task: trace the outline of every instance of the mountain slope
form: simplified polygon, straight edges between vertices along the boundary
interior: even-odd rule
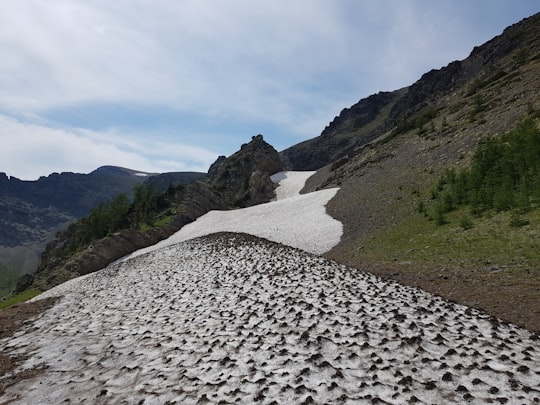
[[[538,73],[537,69],[540,50],[538,33],[540,22],[540,14],[536,14],[504,30],[502,34],[473,50],[467,59],[453,62],[443,68],[431,70],[409,87],[391,92],[382,92],[368,97],[349,108],[345,108],[322,132],[320,136],[293,146],[281,152],[282,156],[289,161],[293,170],[314,170],[354,155],[367,144],[380,137],[397,135],[410,129],[431,131],[431,122],[440,125],[445,117],[457,124],[454,118],[484,122],[483,112],[499,111],[496,122],[489,122],[484,128],[499,134],[512,128],[516,118],[530,108],[529,103],[533,103],[533,108],[538,108]]]
[[[387,94],[380,94],[342,115],[321,138],[303,144],[288,156],[290,165],[325,165],[306,181],[305,191],[341,188],[325,208],[343,224],[343,237],[326,255],[335,261],[243,234],[219,234],[152,249],[99,271],[69,281],[41,295],[52,308],[8,338],[0,340],[0,365],[8,364],[0,383],[9,385],[0,398],[14,403],[59,402],[73,400],[101,403],[134,402],[226,403],[230,402],[293,403],[539,403],[540,350],[539,331],[540,269],[540,211],[538,201],[532,200],[533,211],[522,214],[526,220],[510,229],[510,213],[493,212],[475,218],[472,228],[458,225],[463,210],[451,213],[450,223],[437,225],[418,209],[419,203],[428,204],[444,170],[467,167],[481,138],[499,136],[513,127],[523,115],[539,124],[539,59],[537,34],[540,20],[538,14],[506,30],[502,35],[473,51],[467,60],[427,74],[409,88]],[[226,208],[250,205],[259,199],[250,190],[271,194],[270,172],[252,176],[251,163],[237,155],[228,168],[224,159],[219,159],[213,169],[227,180],[226,201],[205,182],[189,187],[191,208],[199,217],[211,205]],[[307,225],[319,225],[316,219],[298,224],[288,220],[288,232],[302,243]],[[194,221],[196,231],[213,232],[226,221]],[[253,207],[261,217],[274,215],[279,202]],[[311,195],[293,196],[283,193],[299,205]],[[93,247],[100,253],[108,251],[102,240]],[[227,212],[241,224],[245,214]],[[111,243],[117,247],[125,234],[119,233]],[[436,295],[403,284],[420,286]],[[228,180],[231,171],[243,174]]]
[[[288,162],[292,170],[315,170],[332,162],[336,162],[345,157],[358,146],[368,144],[385,133],[388,119],[391,109],[407,90],[407,88],[391,92],[381,92],[361,100],[350,108],[345,108],[322,132],[320,136],[295,145],[281,152],[283,159]]]
[[[448,225],[438,227],[418,212],[420,204],[429,205],[441,173],[450,168],[460,169],[468,166],[479,142],[485,138],[499,136],[515,128],[518,121],[525,116],[537,121],[540,117],[540,39],[540,15],[535,15],[505,30],[503,34],[475,49],[467,60],[425,75],[393,106],[389,115],[396,114],[402,117],[393,128],[389,117],[387,137],[347,152],[347,156],[320,169],[309,183],[307,190],[339,186],[341,190],[328,206],[329,213],[344,224],[344,235],[340,243],[326,256],[356,267],[367,268],[384,276],[440,294],[447,298],[481,308],[506,319],[511,319],[534,330],[540,330],[540,309],[536,303],[540,301],[540,260],[533,252],[540,251],[540,218],[536,211],[526,215],[529,224],[520,228],[512,228],[510,214],[493,212],[493,217],[477,218],[465,210],[456,212]],[[476,225],[468,231],[460,226],[460,218],[468,215]],[[443,91],[430,92],[440,81]]]
[[[205,177],[205,173],[170,173],[166,174],[144,173],[139,171],[113,166],[103,166],[88,174],[68,173],[54,173],[34,181],[24,181],[0,172],[0,253],[0,296],[13,289],[19,275],[35,271],[39,262],[39,257],[47,242],[58,231],[77,219],[87,214],[100,203],[108,200],[121,193],[132,196],[134,186],[149,181],[160,189],[166,189],[169,184],[187,184]]]

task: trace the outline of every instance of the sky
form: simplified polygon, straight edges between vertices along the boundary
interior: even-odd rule
[[[341,110],[374,93],[394,90],[414,83],[424,73],[467,57],[473,48],[500,34],[506,27],[540,11],[539,0],[384,0],[372,1],[350,0],[114,0],[1,0],[0,4],[0,172],[30,181],[57,171],[87,173],[103,165],[115,165],[148,172],[205,171],[219,155],[230,155],[259,133],[279,151],[319,134]]]

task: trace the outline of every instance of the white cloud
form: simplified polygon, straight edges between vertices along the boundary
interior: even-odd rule
[[[450,6],[444,2],[430,6],[418,1],[387,1],[374,3],[336,2],[326,0],[270,1],[255,2],[247,0],[217,1],[205,0],[167,1],[117,0],[113,2],[100,0],[53,0],[46,2],[35,0],[23,0],[15,2],[4,2],[0,7],[0,43],[4,51],[0,66],[2,89],[18,90],[2,92],[0,102],[6,107],[49,108],[54,105],[92,100],[172,103],[180,108],[201,105],[224,109],[223,102],[248,97],[247,101],[255,101],[266,92],[281,96],[287,88],[294,91],[302,84],[312,85],[311,80],[322,74],[338,74],[386,69],[380,62],[397,60],[387,72],[403,76],[413,66],[429,63],[436,57],[449,62],[448,57],[463,42],[460,33],[461,25],[456,13],[465,6]]]
[[[102,165],[113,165],[150,172],[185,171],[205,171],[218,155],[203,148],[162,141],[137,139],[117,133],[99,133],[86,130],[70,130],[54,128],[34,124],[22,123],[10,117],[0,115],[0,160],[2,164],[1,171],[25,180],[33,180],[53,172],[71,171],[87,173]],[[24,161],[20,160],[24,155]]]
[[[83,127],[61,115],[75,112],[84,118],[93,117],[83,106],[140,106],[177,112],[180,117],[207,116],[239,130],[237,139],[231,136],[228,150],[234,150],[256,131],[250,130],[255,126],[279,128],[279,144],[287,147],[302,139],[317,136],[340,110],[379,90],[393,90],[412,83],[428,70],[441,67],[455,59],[465,57],[473,47],[501,32],[505,25],[518,21],[515,16],[538,7],[530,0],[509,6],[500,0],[470,2],[409,0],[384,0],[373,2],[318,0],[228,0],[114,0],[19,0],[0,2],[0,113],[17,117],[48,117],[49,131],[55,125],[47,114],[52,111],[57,125]],[[159,148],[159,141],[144,139],[153,147],[142,150],[124,149],[130,140],[141,145],[138,128],[128,122],[112,123],[102,133],[112,136],[116,133],[112,128],[122,128],[122,134],[98,145],[118,148],[120,156],[136,156],[149,162],[170,161],[152,155],[153,148]],[[186,128],[178,128],[179,133],[194,133],[193,139],[179,138],[167,140],[168,147],[177,142],[208,148],[204,132],[212,131],[214,138],[219,128]],[[69,133],[71,142],[76,135],[88,141],[79,129],[58,129],[59,133]],[[115,116],[111,119],[130,121],[128,117]],[[126,129],[134,128],[135,136],[127,133]],[[166,137],[155,130],[155,136]]]
[[[277,115],[283,110],[318,104],[313,94],[332,96],[340,95],[332,87],[334,81],[359,85],[367,79],[358,80],[354,75],[381,70],[392,79],[410,80],[409,67],[434,56],[425,53],[426,47],[417,43],[420,37],[431,44],[441,38],[431,31],[426,37],[424,20],[414,17],[420,9],[401,6],[401,2],[390,2],[391,7],[371,6],[358,3],[346,7],[324,0],[307,0],[291,2],[213,1],[91,1],[56,0],[51,2],[25,1],[4,3],[0,8],[0,22],[3,27],[0,39],[3,48],[10,47],[0,62],[1,106],[6,109],[23,109],[40,110],[89,101],[158,103],[182,109],[201,108],[216,114],[244,114],[252,118]],[[396,64],[381,63],[395,60]]]

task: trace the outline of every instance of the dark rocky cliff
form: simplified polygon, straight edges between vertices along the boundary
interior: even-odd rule
[[[469,95],[499,79],[512,80],[513,71],[522,64],[538,57],[539,49],[538,38],[540,14],[537,14],[509,27],[500,35],[480,46],[474,48],[469,57],[462,61],[455,61],[440,69],[434,69],[426,73],[417,81],[409,87],[391,92],[378,93],[361,100],[350,108],[345,108],[322,132],[320,136],[293,146],[281,152],[282,157],[296,170],[316,170],[340,159],[349,157],[364,146],[382,136],[389,136],[396,127],[400,130],[407,129],[419,122],[430,119],[447,102],[446,98],[467,86]]]
[[[406,90],[402,89],[392,92],[380,92],[361,100],[350,108],[344,108],[322,132],[320,136],[293,146],[281,152],[282,158],[288,162],[293,170],[316,170],[343,157],[360,145],[365,145],[383,134],[385,128],[381,124],[387,115],[389,110]]]

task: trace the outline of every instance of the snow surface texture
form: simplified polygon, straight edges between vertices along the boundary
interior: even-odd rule
[[[211,211],[184,227],[167,239],[147,248],[139,250],[126,256],[123,260],[183,241],[218,232],[242,232],[301,249],[314,254],[323,254],[339,243],[343,232],[342,224],[326,213],[325,205],[333,198],[339,189],[333,188],[300,195],[300,191],[304,186],[305,182],[315,172],[281,172],[272,176],[272,180],[279,184],[276,190],[276,200],[268,203],[247,208],[227,211]]]
[[[240,234],[219,234],[166,247],[71,281],[44,293],[42,297],[64,295],[60,302],[41,316],[31,328],[0,344],[1,351],[12,354],[31,352],[25,368],[45,364],[44,376],[9,387],[0,400],[20,404],[101,403],[153,404],[250,403],[273,404],[306,403],[346,404],[373,403],[398,404],[489,403],[528,404],[539,403],[540,343],[532,333],[469,308],[450,303],[420,290],[403,286],[292,248]]]

